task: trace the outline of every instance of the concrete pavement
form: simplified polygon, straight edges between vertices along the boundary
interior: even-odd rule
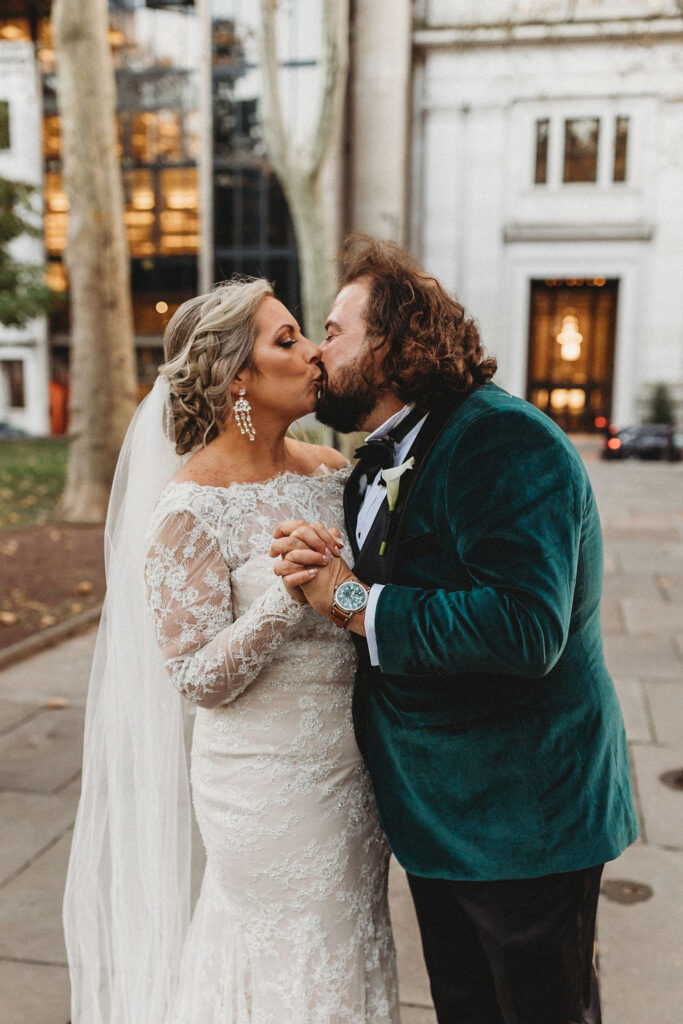
[[[607,866],[599,919],[599,960],[605,1024],[680,1024],[683,1001],[683,644],[683,465],[600,463],[595,457],[595,442],[579,442],[596,490],[605,533],[606,576],[603,614],[607,657],[621,700],[629,738],[642,837],[617,861]],[[86,686],[94,636],[89,632],[0,672],[0,1023],[5,1024],[66,1024],[68,1017],[68,982],[60,917],[62,892],[71,831],[78,795],[81,739]],[[402,871],[392,866],[391,903],[398,948],[403,1024],[435,1024],[411,902]],[[67,707],[49,707],[54,701],[67,703]]]

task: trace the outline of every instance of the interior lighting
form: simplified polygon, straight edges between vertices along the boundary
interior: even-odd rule
[[[557,388],[552,390],[550,397],[550,403],[552,408],[558,412],[566,408],[568,400],[568,393],[566,389]]]
[[[581,355],[581,345],[583,340],[583,336],[578,330],[578,317],[571,315],[565,315],[562,320],[561,330],[556,337],[557,342],[561,345],[561,357],[566,361],[575,361],[579,359]]]
[[[161,300],[156,303],[155,309],[158,313],[163,314],[168,311],[168,305],[165,301]]]
[[[567,404],[572,412],[579,412],[584,408],[586,395],[583,389],[577,388],[568,390]]]
[[[136,189],[133,194],[132,203],[133,207],[138,210],[150,210],[154,208],[155,203],[155,199],[153,191],[148,189]]]

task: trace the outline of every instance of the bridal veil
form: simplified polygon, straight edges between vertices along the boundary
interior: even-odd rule
[[[122,447],[113,484],[105,531],[106,597],[98,633],[87,700],[81,798],[76,819],[64,903],[64,925],[71,979],[73,1024],[162,1024],[171,998],[190,915],[191,806],[184,741],[182,697],[170,683],[146,608],[143,570],[148,525],[160,493],[185,460],[175,453],[168,383],[160,376],[133,418]]]

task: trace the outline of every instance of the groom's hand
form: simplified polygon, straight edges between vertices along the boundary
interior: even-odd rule
[[[275,564],[274,570],[288,586],[295,580],[311,606],[326,618],[330,618],[335,587],[348,580],[356,579],[349,565],[340,557],[335,557],[327,564],[321,567],[303,568],[309,565],[310,550],[305,549],[295,549],[290,551]],[[365,636],[365,614],[363,610],[352,617],[348,625],[349,630]]]
[[[278,524],[273,535],[274,539],[269,552],[270,557],[284,559],[291,551],[298,550],[300,554],[296,564],[290,564],[285,572],[275,568],[275,574],[283,576],[283,581],[292,594],[300,599],[303,595],[297,590],[301,585],[310,581],[314,574],[306,568],[323,567],[329,564],[332,559],[340,553],[343,542],[340,531],[335,528],[328,529],[321,523],[309,523],[303,520],[286,520]]]

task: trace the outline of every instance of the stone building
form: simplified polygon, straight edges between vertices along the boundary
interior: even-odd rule
[[[622,425],[640,420],[652,384],[665,381],[683,403],[683,203],[683,15],[678,0],[355,0],[351,5],[351,67],[344,134],[329,172],[331,206],[341,234],[356,228],[406,243],[476,315],[486,346],[498,357],[500,383],[542,408],[568,430],[592,430],[604,420]],[[295,239],[285,199],[264,155],[256,113],[261,88],[253,37],[256,4],[223,0],[110,0],[110,36],[117,70],[119,123],[140,381],[147,387],[156,371],[164,325],[179,302],[209,281],[241,271],[274,277],[280,296],[296,310],[299,300]],[[49,34],[44,18],[33,30],[43,91],[37,96],[36,75],[25,69],[26,88],[14,82],[18,105],[35,101],[30,118],[13,112],[27,145],[27,159],[45,186],[45,250],[52,283],[66,285],[62,263],[68,203],[61,189],[60,145]],[[297,121],[315,93],[319,0],[288,0],[280,9],[287,22],[282,59],[290,115]],[[63,312],[49,320],[49,346],[53,363],[68,358],[69,320]],[[19,7],[49,6],[46,0],[4,0],[17,16],[0,18],[0,29],[24,24]],[[44,108],[42,154],[36,112]],[[35,327],[33,351],[40,352],[40,327]],[[0,37],[0,68],[6,42]]]
[[[443,0],[424,0],[417,8],[412,34],[412,173],[409,189],[409,243],[430,269],[461,297],[478,319],[489,348],[498,356],[500,382],[540,406],[569,430],[591,429],[600,417],[622,424],[638,421],[650,384],[664,380],[683,399],[683,104],[683,17],[676,0]]]
[[[0,24],[0,177],[26,182],[41,188],[42,183],[41,142],[41,92],[33,45],[18,33],[13,33],[10,26]],[[49,370],[47,320],[41,316],[22,328],[0,326],[0,422],[33,434],[43,434],[48,432],[48,374]],[[45,258],[42,240],[24,235],[11,243],[11,254],[21,262],[40,265]]]

